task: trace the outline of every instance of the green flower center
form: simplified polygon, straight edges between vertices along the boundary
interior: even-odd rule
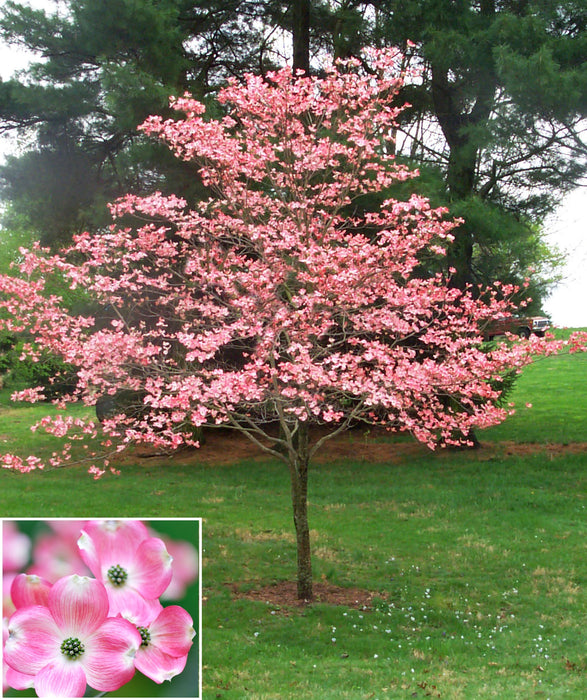
[[[68,658],[73,660],[79,658],[83,654],[85,650],[84,646],[79,639],[70,637],[63,641],[60,648],[62,653]]]
[[[110,567],[107,573],[108,578],[112,585],[118,587],[124,585],[127,579],[128,575],[127,571],[118,564]]]
[[[141,646],[146,648],[149,644],[151,640],[150,632],[149,632],[148,628],[139,626],[137,629],[140,634],[142,639]]]

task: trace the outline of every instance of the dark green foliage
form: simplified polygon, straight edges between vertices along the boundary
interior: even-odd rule
[[[41,387],[47,400],[55,399],[74,390],[76,386],[76,376],[74,368],[53,355],[46,353],[35,363],[28,358],[21,359],[23,344],[22,338],[15,334],[3,332],[0,336],[0,380],[3,387],[11,391],[16,391],[28,388]]]
[[[193,37],[190,16],[197,11],[187,0],[99,0],[71,0],[67,5],[68,12],[57,15],[7,2],[0,23],[0,32],[7,41],[36,52],[43,60],[32,64],[25,80],[0,83],[0,114],[4,129],[15,128],[35,137],[36,145],[22,156],[12,158],[0,170],[1,194],[13,203],[13,210],[45,243],[58,244],[84,228],[99,229],[109,221],[106,203],[125,193],[172,189],[190,198],[201,196],[202,189],[194,174],[158,144],[141,136],[136,128],[151,113],[167,113],[169,96],[187,91],[200,92],[207,90],[207,78],[197,72],[188,43]]]
[[[523,2],[454,2],[450,0],[386,0],[379,4],[373,31],[377,42],[405,46],[409,40],[415,43],[409,51],[423,71],[421,81],[405,91],[413,107],[405,116],[404,128],[415,138],[408,144],[410,156],[423,163],[436,165],[442,172],[446,188],[445,201],[455,213],[469,216],[466,226],[460,228],[448,261],[457,268],[457,284],[480,282],[496,273],[496,242],[499,238],[503,261],[509,257],[519,269],[535,262],[549,264],[556,259],[537,238],[537,227],[557,205],[562,194],[578,184],[586,173],[587,155],[581,133],[581,120],[587,112],[587,69],[584,59],[587,43],[585,4],[570,0],[563,2],[544,2],[538,0]],[[533,294],[539,300],[552,274],[545,274]],[[519,256],[527,240],[529,244],[525,255]]]
[[[12,369],[15,364],[14,355],[14,349],[17,342],[16,334],[3,331],[0,335],[0,376],[5,374]]]
[[[10,215],[5,218],[5,226],[11,229],[11,221],[15,216],[24,221],[26,226],[36,232],[42,244],[65,242],[71,234],[81,231],[91,223],[104,223],[107,219],[106,202],[108,195],[88,154],[70,140],[69,144],[56,145],[29,152],[20,157],[9,157],[5,165],[1,168],[3,196],[13,203]]]
[[[475,194],[460,200],[453,200],[450,205],[450,216],[460,218],[464,221],[455,233],[467,233],[472,239],[471,269],[475,283],[485,287],[497,280],[507,284],[514,284],[520,286],[520,292],[516,297],[517,302],[530,300],[526,311],[538,314],[543,299],[547,296],[553,285],[560,280],[560,270],[565,258],[553,245],[546,242],[539,225],[504,209],[494,202]],[[420,176],[395,185],[377,197],[369,195],[354,203],[355,211],[376,209],[385,198],[392,197],[401,200],[407,199],[413,194],[420,194],[428,197],[434,206],[445,206],[450,199],[442,168],[435,165],[425,165],[419,169]],[[447,273],[453,260],[430,254],[421,257],[421,275],[442,271]],[[417,160],[405,159],[410,167],[417,167]]]

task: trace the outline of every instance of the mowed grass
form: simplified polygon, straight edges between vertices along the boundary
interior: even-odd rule
[[[576,451],[579,443],[587,442],[587,355],[572,355],[541,360],[525,370],[513,394],[519,410],[506,424],[479,435],[486,448],[474,453],[413,454],[400,443],[390,463],[373,463],[367,459],[334,461],[315,465],[310,476],[310,522],[313,542],[315,579],[375,592],[375,604],[367,610],[318,604],[299,609],[232,597],[234,584],[242,590],[294,578],[295,550],[287,473],[281,464],[263,458],[216,466],[149,459],[95,482],[80,468],[26,475],[1,473],[0,500],[2,517],[202,517],[204,542],[203,677],[205,699],[342,698],[587,698],[587,452]],[[53,449],[48,438],[29,435],[26,427],[43,408],[15,406],[0,412],[0,434],[6,443],[33,453]],[[542,445],[537,449],[500,450],[502,441]]]

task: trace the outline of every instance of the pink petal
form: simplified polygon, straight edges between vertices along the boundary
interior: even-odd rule
[[[27,674],[21,673],[7,666],[6,671],[6,682],[9,687],[18,690],[23,690],[31,688],[34,686],[35,676]]]
[[[160,649],[167,654],[178,657],[188,653],[192,645],[192,640],[195,635],[192,618],[182,607],[173,605],[165,608],[149,627],[149,631],[152,645]]]
[[[80,537],[77,541],[77,545],[79,549],[80,555],[85,564],[96,577],[101,579],[101,566],[99,554],[95,542],[89,534],[82,530]]]
[[[107,616],[109,607],[108,596],[105,588],[101,581],[87,577],[75,574],[58,580],[53,586],[49,594],[49,608],[57,624],[67,635],[86,636],[98,629]]]
[[[16,611],[11,617],[8,623],[9,636],[4,647],[4,659],[8,665],[18,672],[31,675],[35,675],[45,666],[60,655],[60,645],[63,640],[49,610],[42,606],[30,606]]]
[[[167,550],[163,541],[158,538],[150,538],[142,542],[135,554],[134,562],[129,577],[132,586],[146,599],[158,598],[170,583],[172,575],[172,559]]]
[[[51,588],[51,584],[43,578],[35,575],[20,574],[15,577],[11,587],[11,598],[16,608],[26,607],[32,605],[40,605],[47,606],[48,600],[48,595]]]
[[[119,615],[130,621],[136,626],[142,626],[147,627],[156,619],[163,609],[163,607],[158,599],[146,600],[134,590],[130,588],[122,589],[118,590],[114,588],[109,588],[110,610],[110,616],[114,616]]]
[[[86,689],[86,676],[83,668],[79,661],[73,661],[62,656],[61,658],[46,666],[36,675],[34,686],[39,697],[68,698],[75,697],[83,697]]]
[[[135,661],[136,669],[152,680],[157,683],[161,683],[166,680],[170,680],[177,675],[182,672],[185,667],[187,659],[187,654],[181,657],[173,657],[163,652],[158,648],[150,644],[146,647],[142,647],[137,654]]]
[[[132,562],[137,549],[141,542],[149,537],[148,530],[144,524],[136,520],[105,520],[101,521],[91,521],[86,524],[78,541],[81,555],[85,562],[97,578],[101,578],[112,565],[118,564],[127,569]]]
[[[85,670],[88,683],[94,689],[104,692],[114,691],[126,683],[133,677],[135,669],[134,663],[136,654],[141,645],[141,637],[133,624],[121,617],[107,619],[100,628],[89,638],[85,640],[85,652],[80,659]]]

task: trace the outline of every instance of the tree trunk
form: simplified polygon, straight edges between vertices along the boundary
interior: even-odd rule
[[[490,47],[485,47],[486,59],[477,68],[474,81],[460,83],[451,78],[449,66],[434,61],[431,66],[431,94],[435,113],[450,150],[446,178],[449,193],[452,201],[467,200],[477,191],[477,162],[484,141],[477,132],[486,128],[495,104],[497,85],[495,62]],[[474,238],[466,223],[455,231],[455,239],[447,253],[447,264],[457,270],[451,284],[461,289],[474,282],[473,263]],[[495,15],[495,0],[481,0],[480,12],[490,23]]]
[[[310,72],[310,43],[309,39],[310,29],[310,0],[295,0],[292,4],[292,25],[293,47],[293,70],[303,70],[308,76]]]
[[[295,443],[296,449],[290,456],[289,466],[291,479],[293,515],[296,534],[297,552],[297,594],[299,599],[309,600],[313,598],[310,538],[307,511],[308,461],[308,427],[306,423],[300,421]]]

